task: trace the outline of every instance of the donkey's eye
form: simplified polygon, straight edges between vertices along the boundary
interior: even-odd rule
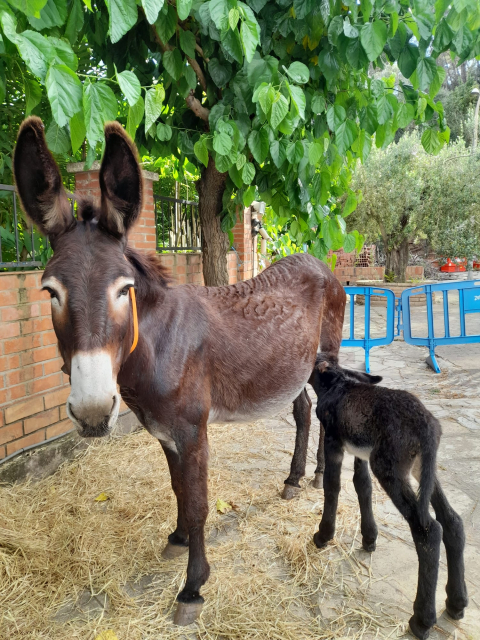
[[[127,296],[129,292],[131,285],[127,285],[120,290],[118,294],[118,297],[125,296]]]
[[[49,287],[43,287],[42,290],[44,290],[48,292],[52,300],[53,299],[58,299],[58,295],[57,295],[56,291]]]

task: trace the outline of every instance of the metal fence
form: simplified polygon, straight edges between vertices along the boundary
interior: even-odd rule
[[[43,238],[33,229],[33,225],[28,228],[23,217],[19,216],[16,189],[13,185],[0,184],[0,270],[25,267],[31,268],[40,267],[44,264],[41,258],[43,252],[48,253],[48,240]]]
[[[157,237],[157,250],[166,251],[201,251],[201,231],[198,212],[198,203],[194,201],[183,200],[165,196],[155,196],[156,235]]]

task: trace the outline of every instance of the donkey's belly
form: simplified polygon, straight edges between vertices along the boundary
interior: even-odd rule
[[[208,419],[208,423],[226,423],[230,422],[237,423],[242,423],[255,421],[260,419],[272,417],[289,406],[301,392],[305,385],[305,383],[293,390],[283,391],[272,397],[256,402],[245,401],[244,403],[234,410],[219,406],[212,406]]]

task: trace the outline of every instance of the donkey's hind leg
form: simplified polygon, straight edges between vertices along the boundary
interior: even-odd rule
[[[299,481],[305,474],[305,470],[309,436],[311,421],[311,409],[312,403],[308,395],[306,388],[304,388],[298,397],[294,400],[293,407],[293,414],[296,425],[296,437],[294,454],[292,460],[290,474],[285,481],[285,486],[281,497],[286,500],[292,499],[299,493],[300,489]]]
[[[414,613],[409,622],[412,633],[421,640],[428,638],[430,630],[436,621],[435,596],[438,574],[442,528],[437,521],[429,516],[427,526],[423,526],[416,495],[407,479],[398,468],[392,468],[391,458],[385,450],[371,457],[371,464],[372,470],[395,505],[407,521],[410,527],[417,553],[419,565],[417,592],[414,604]]]
[[[188,531],[184,515],[183,500],[183,491],[181,479],[181,471],[179,455],[166,446],[161,443],[167,460],[170,472],[172,488],[176,496],[178,513],[177,516],[177,528],[168,537],[168,542],[161,555],[165,559],[170,560],[185,554],[188,550]]]
[[[355,457],[353,482],[358,498],[361,515],[361,523],[362,543],[364,550],[371,552],[375,551],[378,532],[373,513],[372,504],[372,484],[369,472],[367,461]]]
[[[448,571],[448,579],[446,587],[447,598],[446,603],[446,610],[450,617],[456,620],[463,618],[464,610],[468,603],[467,590],[464,577],[465,570],[464,563],[465,534],[461,517],[451,508],[437,478],[435,482],[434,490],[431,498],[431,502],[436,514],[436,518],[443,528],[443,540],[446,552]]]

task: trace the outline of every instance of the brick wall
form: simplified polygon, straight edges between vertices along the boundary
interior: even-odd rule
[[[334,268],[334,274],[344,286],[354,286],[358,280],[384,280],[385,272],[385,268],[380,266],[374,267],[355,267],[351,266],[347,267],[342,266]],[[424,268],[421,266],[414,265],[416,266],[407,266],[406,271],[406,275],[407,281],[411,279],[420,279],[424,277]]]

